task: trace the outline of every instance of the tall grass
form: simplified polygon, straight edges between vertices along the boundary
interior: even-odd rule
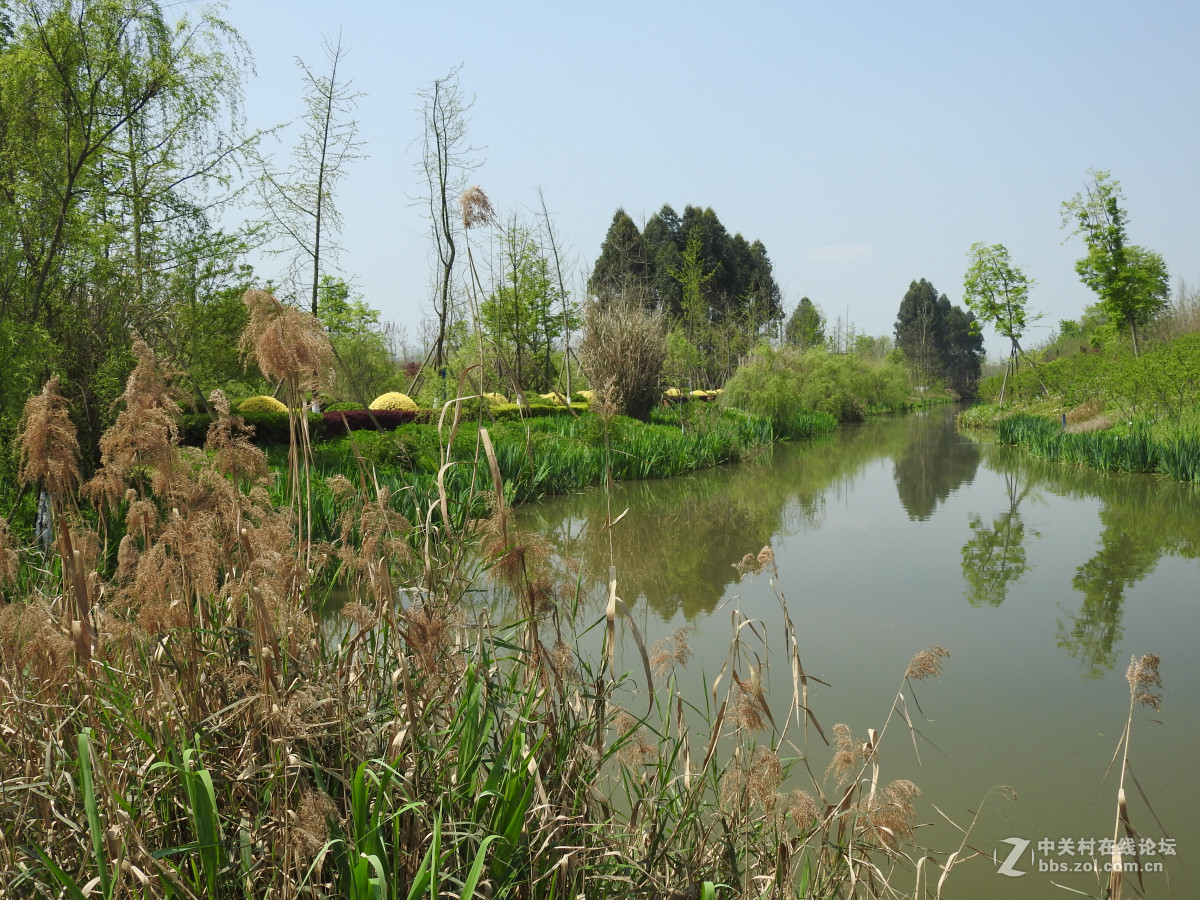
[[[482,428],[475,457],[451,459],[455,436],[443,435],[440,470],[420,490],[385,485],[359,455],[353,478],[337,473],[320,488],[292,486],[314,524],[300,527],[298,510],[274,502],[266,460],[219,395],[205,453],[180,449],[159,363],[142,352],[96,478],[80,490],[65,405],[51,392],[26,407],[24,478],[43,477],[53,496],[58,545],[48,559],[31,546],[0,546],[0,579],[20,590],[0,612],[0,894],[7,897],[258,898],[578,897],[896,896],[937,862],[913,848],[916,786],[904,779],[882,780],[881,747],[890,723],[910,718],[911,682],[938,675],[945,652],[933,647],[913,658],[880,728],[856,739],[845,726],[834,727],[834,764],[806,790],[786,790],[785,772],[808,765],[806,745],[829,737],[812,711],[796,628],[781,594],[773,622],[736,615],[729,653],[702,709],[683,703],[677,690],[687,652],[682,640],[647,650],[620,596],[613,566],[606,615],[589,625],[572,585],[554,583],[541,542],[513,528],[501,469],[529,465],[516,450],[497,451]],[[654,428],[613,440],[624,421],[605,416],[603,466],[669,466],[666,440]],[[518,599],[515,621],[500,626],[467,599],[481,576],[474,559]],[[774,707],[766,698],[771,632],[781,623],[791,698]],[[335,619],[317,617],[314,587],[332,567],[355,591]],[[681,436],[697,457],[723,454],[724,417]],[[613,669],[618,616],[641,650],[642,671],[626,675]],[[298,435],[289,472],[316,474],[311,450]],[[743,574],[774,574],[773,554],[767,548],[741,563]],[[603,632],[599,656],[586,651],[593,628]]]
[[[1156,438],[1145,423],[1133,423],[1126,433],[1119,434],[1106,431],[1085,433],[1064,432],[1058,423],[1042,417],[1018,414],[999,421],[996,426],[997,441],[1002,444],[1019,445],[1041,458],[1113,472],[1163,474],[1180,481],[1196,481],[1200,473],[1200,437],[1189,432],[1165,439]]]

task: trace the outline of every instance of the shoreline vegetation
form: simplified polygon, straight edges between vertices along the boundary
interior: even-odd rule
[[[208,397],[215,414],[202,448],[184,446],[168,369],[142,341],[94,475],[83,478],[76,432],[56,378],[26,404],[19,432],[22,481],[45,488],[51,526],[45,550],[23,545],[0,519],[0,673],[6,698],[0,718],[0,864],[10,896],[260,898],[575,897],[934,896],[967,853],[973,821],[952,853],[921,847],[914,829],[929,815],[917,784],[890,769],[888,728],[921,737],[909,705],[918,682],[940,676],[948,651],[933,645],[912,657],[876,728],[856,737],[845,724],[823,725],[812,707],[796,629],[782,593],[769,622],[735,611],[729,650],[703,706],[683,702],[678,687],[690,655],[684,631],[647,649],[621,595],[620,572],[611,564],[605,609],[589,611],[574,584],[555,581],[541,540],[514,527],[511,504],[557,484],[583,483],[602,465],[607,496],[614,479],[744,456],[781,437],[813,436],[833,429],[833,415],[776,408],[769,418],[703,403],[666,406],[644,424],[621,416],[601,391],[587,417],[548,416],[481,426],[458,417],[393,433],[357,431],[338,442],[313,443],[301,402],[320,347],[298,354],[276,344],[313,335],[281,307],[255,323],[257,364],[287,386],[288,440],[273,465],[219,390]],[[483,577],[512,597],[514,621],[495,622],[469,599]],[[380,479],[387,453],[434,472],[425,491]],[[352,598],[328,621],[316,609],[320,583],[330,578],[352,587]],[[618,624],[638,646],[641,670],[620,674],[614,667]],[[787,698],[767,700],[763,673],[771,660],[792,675]],[[771,548],[740,561],[739,576],[777,579]],[[624,516],[609,508],[609,536]],[[557,453],[565,462],[535,467]]]
[[[998,442],[1018,446],[1042,458],[1106,471],[1162,475],[1184,483],[1200,481],[1200,333],[1185,333],[1155,342],[1138,356],[1120,345],[1090,348],[1044,361],[1035,369],[1029,367],[1008,378],[1008,403],[994,402],[1001,387],[1000,375],[984,379],[979,387],[982,402],[959,414],[958,423],[963,428],[993,428]]]
[[[551,584],[539,565],[537,540],[514,529],[500,459],[485,427],[467,490],[454,494],[439,476],[437,500],[409,520],[392,505],[393,492],[360,461],[357,486],[342,473],[329,479],[337,507],[333,541],[314,539],[312,448],[293,422],[286,503],[271,503],[267,459],[219,392],[210,398],[217,415],[201,451],[178,444],[177,407],[155,355],[139,342],[138,359],[94,478],[81,482],[75,433],[55,380],[27,404],[21,434],[23,477],[47,486],[56,540],[40,571],[18,561],[5,528],[5,599],[0,615],[4,678],[2,866],[9,896],[414,898],[420,896],[721,896],[759,894],[762,878],[797,896],[829,896],[860,880],[882,887],[904,870],[919,791],[909,780],[879,780],[878,733],[865,744],[837,725],[834,761],[810,791],[782,792],[788,742],[825,733],[806,705],[807,684],[794,640],[787,666],[799,673],[787,711],[768,706],[759,681],[767,648],[748,636],[765,625],[743,620],[723,668],[731,677],[715,708],[697,709],[669,699],[688,652],[684,635],[642,653],[644,672],[621,676],[612,669],[616,619],[637,631],[612,582],[600,658],[583,655],[579,639],[590,630],[569,585]],[[490,578],[508,587],[522,612],[511,626],[489,622],[461,601],[480,573],[466,565],[466,546],[480,544]],[[332,629],[317,619],[312,603],[314,579],[330,566],[357,589]],[[906,682],[938,675],[945,651],[934,647],[913,659],[886,719],[900,718]],[[729,413],[713,409],[713,427],[699,436],[715,459],[735,436]],[[607,471],[625,456],[615,435],[630,425],[600,410]],[[766,443],[774,432],[735,415],[742,447]],[[742,562],[746,577],[774,569],[770,549]],[[791,434],[829,430],[830,416],[792,420]],[[782,596],[779,611],[789,635],[795,632]]]
[[[684,634],[647,649],[625,604],[611,549],[602,611],[546,567],[544,542],[514,527],[513,503],[598,482],[609,505],[605,533],[622,526],[611,488],[617,479],[666,477],[761,454],[774,440],[814,437],[871,414],[976,393],[984,356],[981,320],[994,321],[1016,343],[1025,322],[1025,291],[996,288],[1013,270],[1002,246],[980,246],[964,310],[923,278],[909,282],[891,334],[873,337],[804,296],[789,314],[765,244],[726,227],[710,206],[663,207],[640,227],[619,208],[584,285],[570,287],[571,261],[548,208],[497,210],[472,177],[480,162],[467,126],[473,101],[454,68],[421,91],[417,204],[428,212],[432,291],[405,299],[429,312],[415,343],[336,272],[342,223],[336,187],[363,149],[341,40],[324,42],[324,62],[300,61],[303,115],[287,127],[243,121],[242,90],[253,73],[251,49],[216,7],[70,1],[0,4],[0,83],[3,87],[0,306],[0,897],[120,900],[543,898],[931,897],[967,857],[973,822],[954,853],[921,848],[913,830],[928,816],[916,785],[889,769],[887,729],[920,735],[908,706],[914,683],[940,674],[945,649],[918,651],[867,734],[817,723],[785,597],[768,624],[734,613],[729,651],[701,708],[675,691],[688,655]],[[1090,189],[1063,207],[1089,251],[1076,268],[1137,352],[1167,297],[1164,260],[1127,240],[1118,183],[1095,171]],[[1155,402],[1182,427],[1197,420],[1195,353],[1136,396],[1115,386],[1106,402],[1143,416]],[[767,703],[768,635],[782,638],[791,696]],[[508,592],[516,621],[495,622],[473,602],[482,578]],[[1130,674],[1131,704],[1156,703],[1157,658]],[[618,622],[639,647],[641,671],[614,670]],[[741,560],[742,577],[772,577],[775,563],[769,546]],[[332,584],[347,585],[352,599],[327,619],[320,606]],[[287,134],[296,142],[276,158],[266,139]],[[1093,380],[1084,370],[1068,381],[1087,394]],[[1117,826],[1129,823],[1121,788]]]
[[[889,726],[914,728],[906,704],[916,682],[940,674],[946,651],[934,646],[915,655],[877,730],[856,738],[844,725],[824,727],[808,705],[808,685],[786,599],[777,593],[791,697],[767,701],[762,668],[780,649],[763,638],[779,624],[738,617],[720,682],[701,708],[676,699],[689,651],[683,633],[647,649],[620,595],[619,573],[611,566],[606,608],[588,613],[573,584],[555,582],[538,537],[517,532],[511,504],[541,492],[630,477],[661,477],[752,455],[776,440],[827,434],[836,422],[830,413],[776,408],[768,418],[709,403],[668,404],[643,423],[621,416],[602,390],[587,414],[479,424],[459,415],[390,432],[356,431],[337,441],[313,442],[301,401],[322,352],[317,332],[289,309],[263,306],[247,332],[260,368],[286,386],[287,442],[267,456],[219,390],[207,398],[215,414],[201,448],[184,445],[170,370],[143,341],[91,477],[80,472],[80,444],[57,378],[26,403],[18,434],[21,481],[44,490],[49,520],[43,547],[27,544],[0,518],[0,670],[5,700],[0,718],[0,863],[8,896],[415,898],[420,896],[605,897],[832,896],[925,890],[932,865],[948,875],[956,857],[934,859],[913,842],[920,791],[906,778],[882,778],[881,741]],[[511,595],[516,621],[495,623],[469,601],[482,577]],[[321,584],[334,580],[351,586],[353,599],[326,621],[316,608]],[[618,673],[613,666],[618,623],[639,645],[642,671]],[[739,563],[742,577],[770,577],[775,563],[769,547]],[[389,459],[425,483],[389,484]],[[803,768],[811,776],[804,790],[784,782]]]

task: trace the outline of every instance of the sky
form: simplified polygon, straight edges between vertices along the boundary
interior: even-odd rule
[[[1073,271],[1084,245],[1061,227],[1061,204],[1086,187],[1089,169],[1108,170],[1122,184],[1130,241],[1161,253],[1175,282],[1200,282],[1200,2],[1031,2],[706,2],[399,2],[232,0],[223,14],[249,44],[257,73],[245,84],[247,125],[264,129],[302,114],[299,57],[320,72],[323,39],[340,37],[347,52],[342,70],[362,94],[355,112],[366,158],[350,162],[335,199],[344,219],[337,267],[369,304],[418,338],[421,318],[431,313],[432,247],[420,197],[421,92],[458,65],[460,89],[474,101],[466,122],[479,165],[472,175],[503,218],[536,215],[540,188],[574,273],[589,273],[616,210],[623,207],[640,226],[663,205],[712,207],[728,231],[765,244],[789,310],[804,296],[869,335],[891,334],[898,306],[911,281],[924,278],[960,305],[968,248],[976,241],[1004,244],[1034,283],[1029,308],[1042,316],[1024,342],[1034,346],[1095,299]],[[989,355],[1008,352],[991,330],[985,332]],[[282,263],[263,259],[258,270],[267,277]]]

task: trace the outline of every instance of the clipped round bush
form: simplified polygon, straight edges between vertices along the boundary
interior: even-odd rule
[[[548,401],[555,405],[564,406],[568,405],[568,402],[565,397],[557,392],[552,392],[540,394],[541,399]]]
[[[585,390],[577,392],[576,396],[580,398],[584,402],[591,403],[595,397],[595,392],[592,390]]]
[[[389,410],[410,411],[414,412],[418,410],[417,404],[407,395],[393,391],[381,395],[373,400],[369,406],[370,410]]]
[[[488,392],[483,394],[483,397],[490,401],[494,405],[507,404],[509,401],[501,394],[494,392]]]
[[[279,400],[270,396],[261,395],[248,398],[239,404],[238,411],[243,413],[264,412],[274,412],[287,413],[287,407]]]

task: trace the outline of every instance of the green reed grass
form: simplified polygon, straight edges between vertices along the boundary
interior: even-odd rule
[[[1180,481],[1196,481],[1200,473],[1200,440],[1193,434],[1184,434],[1164,439],[1155,436],[1147,423],[1135,422],[1123,433],[1108,431],[1081,433],[1064,432],[1058,423],[1042,417],[1019,414],[1000,420],[996,426],[996,439],[999,444],[1020,446],[1044,459],[1092,468],[1102,471],[1142,474],[1159,473]]]

